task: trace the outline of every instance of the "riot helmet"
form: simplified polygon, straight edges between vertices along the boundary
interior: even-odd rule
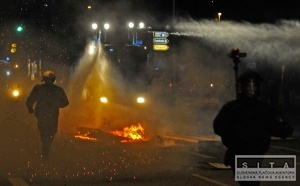
[[[42,82],[49,83],[54,83],[56,79],[56,76],[53,71],[49,70],[48,70],[44,72],[42,76]]]
[[[241,75],[240,76],[238,79],[238,84],[239,96],[243,98],[259,98],[259,97],[261,93],[261,83],[263,80],[259,73],[254,71],[247,71]]]

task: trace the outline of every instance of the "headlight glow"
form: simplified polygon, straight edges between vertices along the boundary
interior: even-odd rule
[[[95,45],[91,45],[90,47],[89,45],[89,54],[92,55],[95,53]]]
[[[12,94],[14,98],[15,97],[18,97],[20,94],[21,93],[17,90],[13,90]]]
[[[140,104],[145,102],[145,99],[142,97],[138,97],[137,99],[137,103],[141,103]]]
[[[105,103],[109,102],[107,101],[109,100],[105,97],[101,97],[100,100],[100,102]]]

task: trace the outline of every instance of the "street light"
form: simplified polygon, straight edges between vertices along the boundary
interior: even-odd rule
[[[97,33],[98,39],[97,37],[98,40],[99,45],[101,41],[101,29],[99,29]],[[97,23],[93,23],[92,26],[92,27],[95,31],[96,29],[97,31],[98,25]]]
[[[128,25],[128,26],[131,30],[134,26],[134,23],[133,22],[129,22]],[[134,44],[134,31],[132,31],[132,44]],[[128,29],[128,40],[130,40],[130,32]]]
[[[141,29],[145,27],[145,24],[142,22],[139,23],[139,28]]]
[[[104,45],[106,42],[106,32],[110,27],[111,26],[107,23],[104,24],[105,33],[103,34],[105,34],[104,37]]]
[[[220,22],[221,17],[222,13],[219,12],[218,15],[218,21]]]
[[[134,27],[134,23],[133,22],[129,22],[128,24],[129,28],[133,28]]]

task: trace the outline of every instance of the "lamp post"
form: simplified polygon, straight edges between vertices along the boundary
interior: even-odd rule
[[[97,33],[97,36],[99,37],[97,37],[99,45],[100,43],[101,45],[101,29],[99,29]],[[98,25],[97,23],[93,23],[92,26],[92,27],[95,31],[96,29],[97,31]]]
[[[129,22],[128,25],[128,26],[131,30],[134,26],[134,23],[133,22]],[[134,32],[132,29],[132,44],[134,44]],[[128,30],[128,41],[130,38],[130,34]]]
[[[104,26],[105,31],[104,36],[104,45],[106,42],[106,32],[110,27],[111,26],[107,23],[105,23]]]
[[[218,22],[220,22],[222,13],[220,11],[218,14]]]

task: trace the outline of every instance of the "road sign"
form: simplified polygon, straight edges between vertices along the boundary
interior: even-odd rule
[[[165,44],[169,43],[169,40],[166,38],[153,38],[153,43],[156,44]]]
[[[167,32],[153,32],[153,37],[164,37],[165,38],[169,36],[169,33]]]
[[[169,46],[168,45],[164,45],[154,44],[153,46],[153,50],[165,51],[169,49]]]

